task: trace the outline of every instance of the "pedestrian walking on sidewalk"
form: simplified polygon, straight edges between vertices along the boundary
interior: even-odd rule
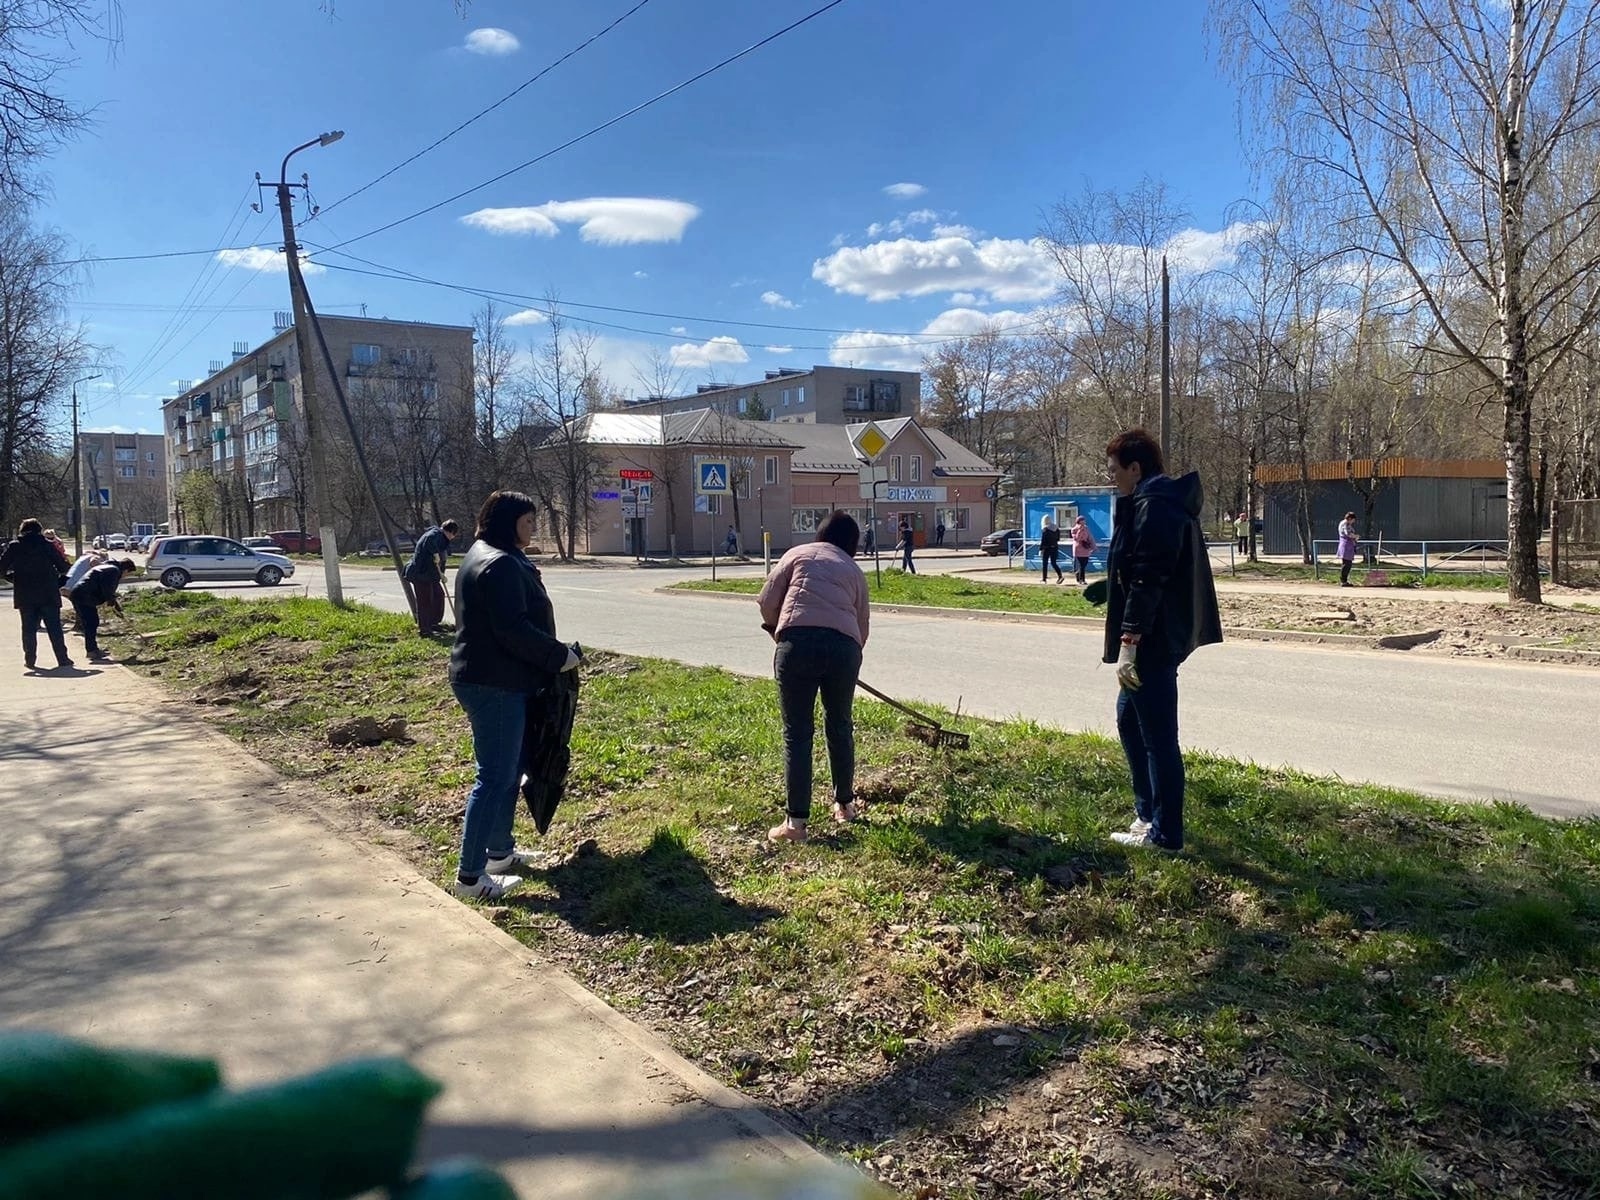
[[[913,531],[909,523],[903,521],[900,525],[898,531],[899,538],[896,548],[902,552],[902,570],[913,574],[917,573],[913,560],[914,538]]]
[[[1351,511],[1346,513],[1338,528],[1338,556],[1341,562],[1340,577],[1340,587],[1353,587],[1349,580],[1359,541],[1355,513]]]
[[[853,799],[854,748],[853,731],[853,700],[869,625],[869,601],[865,576],[853,561],[861,536],[857,522],[837,509],[821,524],[815,541],[795,547],[785,554],[757,596],[763,627],[775,640],[774,668],[783,720],[786,819],[767,833],[771,841],[805,842],[811,806],[816,701],[820,692],[824,715],[824,727],[834,799],[833,816],[841,824],[857,817]]]
[[[1092,585],[1085,595],[1101,590],[1107,603],[1104,662],[1117,664],[1117,729],[1130,769],[1137,816],[1127,831],[1111,835],[1120,844],[1176,851],[1183,848],[1184,769],[1178,739],[1178,668],[1197,647],[1223,640],[1217,601],[1199,517],[1204,496],[1198,472],[1174,480],[1167,476],[1160,445],[1143,429],[1130,429],[1114,437],[1107,446],[1108,472],[1118,494],[1105,584]]]
[[[37,641],[39,626],[43,625],[60,669],[71,667],[60,619],[62,581],[68,570],[68,563],[63,553],[45,537],[42,525],[37,519],[27,518],[20,523],[17,536],[0,551],[0,573],[13,583],[13,605],[20,615],[22,646],[26,670],[37,670]]]
[[[72,588],[69,594],[77,619],[78,628],[85,641],[85,649],[90,660],[99,661],[108,657],[98,644],[97,635],[100,622],[99,607],[109,604],[120,616],[124,615],[116,592],[122,578],[133,573],[137,569],[133,560],[125,558],[92,567],[78,584]]]
[[[1061,583],[1064,577],[1059,564],[1059,547],[1061,532],[1053,516],[1046,515],[1043,519],[1040,538],[1041,574],[1041,582],[1048,582],[1050,569],[1055,569],[1056,583]]]
[[[444,584],[450,545],[460,529],[455,520],[446,520],[439,525],[431,527],[418,539],[411,559],[405,569],[405,578],[412,584],[416,602],[416,614],[419,636],[428,637],[437,631],[444,615],[446,600]]]
[[[1085,584],[1087,571],[1091,557],[1099,545],[1084,516],[1078,515],[1070,532],[1073,545],[1073,553],[1075,564],[1075,579],[1080,584]]]
[[[457,629],[449,667],[451,687],[471,726],[477,774],[466,803],[455,895],[471,899],[496,900],[520,880],[507,872],[532,860],[515,845],[513,827],[519,788],[531,747],[525,744],[530,707],[556,683],[559,673],[576,669],[580,660],[575,649],[557,639],[553,608],[538,569],[523,553],[534,537],[535,502],[522,492],[496,491],[487,498],[477,517],[476,539],[463,558],[456,579]]]

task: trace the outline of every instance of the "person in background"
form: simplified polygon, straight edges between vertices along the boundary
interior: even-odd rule
[[[1059,546],[1061,533],[1053,516],[1048,515],[1043,518],[1040,539],[1040,546],[1042,569],[1041,582],[1048,582],[1050,569],[1054,568],[1056,575],[1056,584],[1062,583],[1064,576],[1059,565]]]
[[[864,541],[862,549],[862,553],[867,556],[873,556],[876,552],[876,543],[875,532],[872,524],[869,518],[869,523],[865,533]]]
[[[103,549],[91,548],[82,555],[72,566],[60,590],[60,595],[66,599],[70,599],[70,593],[91,569],[106,562],[110,556]]]
[[[942,548],[946,532],[946,525],[941,518],[936,525],[935,530],[935,545]]]
[[[64,544],[62,540],[53,528],[46,528],[44,531],[44,537],[66,558],[66,552]]]
[[[730,525],[727,531],[724,542],[724,553],[728,556],[733,556],[737,554],[738,550],[738,537],[737,532],[734,526]]]
[[[1214,584],[1199,519],[1203,498],[1200,476],[1192,472],[1176,480],[1167,477],[1160,445],[1144,430],[1132,428],[1114,437],[1106,448],[1108,473],[1118,493],[1106,580],[1085,590],[1087,598],[1107,601],[1104,661],[1118,666],[1117,728],[1130,770],[1137,815],[1127,831],[1111,834],[1117,844],[1175,851],[1183,849],[1184,768],[1178,741],[1178,668],[1197,647],[1223,640]]]
[[[26,671],[37,670],[37,635],[42,623],[55,655],[58,668],[70,668],[73,664],[68,654],[60,619],[62,578],[69,568],[64,554],[46,538],[41,524],[36,518],[26,518],[19,525],[17,537],[0,550],[0,574],[12,582],[13,607],[20,613],[21,639]]]
[[[1346,513],[1338,528],[1338,556],[1341,562],[1340,587],[1352,587],[1349,579],[1359,542],[1355,513],[1351,511]]]
[[[1089,562],[1098,544],[1083,515],[1078,515],[1070,532],[1073,545],[1073,553],[1075,564],[1075,579],[1080,584],[1085,583]]]
[[[805,842],[811,806],[816,701],[820,691],[834,801],[833,818],[842,824],[858,817],[853,801],[854,746],[852,709],[863,649],[869,633],[869,602],[865,576],[853,561],[860,539],[859,525],[848,514],[834,510],[818,530],[816,541],[794,547],[784,555],[757,597],[763,627],[778,645],[773,658],[783,722],[785,770],[786,819],[767,833],[771,841]]]
[[[122,578],[133,573],[137,568],[132,559],[126,558],[93,566],[69,592],[69,597],[76,613],[78,628],[84,639],[86,652],[92,661],[101,661],[108,657],[98,644],[97,635],[100,622],[99,607],[108,604],[122,617],[123,611],[116,597],[116,592]]]
[[[446,602],[444,579],[451,544],[460,529],[457,522],[448,518],[440,524],[427,529],[417,541],[411,559],[405,569],[405,578],[412,583],[416,604],[416,614],[419,636],[428,637],[437,631],[443,618]]]
[[[559,673],[576,669],[581,660],[575,648],[557,640],[553,608],[538,570],[522,551],[533,541],[535,501],[520,492],[496,491],[487,498],[477,517],[476,539],[461,562],[456,579],[457,629],[449,666],[450,687],[467,716],[472,733],[477,778],[467,800],[454,895],[468,899],[496,900],[521,880],[505,873],[531,862],[532,855],[515,847],[513,830],[517,799],[528,748],[524,743],[530,697],[551,685]]]
[[[1241,511],[1233,523],[1238,553],[1247,554],[1249,547],[1250,519],[1247,512]]]
[[[898,541],[896,548],[902,553],[902,570],[908,573],[916,574],[916,570],[913,560],[914,538],[913,531],[908,521],[902,521],[898,529]]]

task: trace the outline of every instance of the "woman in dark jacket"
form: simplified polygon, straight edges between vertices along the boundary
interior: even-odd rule
[[[37,633],[40,623],[44,625],[59,668],[70,668],[73,664],[69,657],[61,625],[61,583],[69,568],[65,556],[45,536],[41,523],[35,517],[21,521],[17,538],[0,550],[0,573],[13,582],[13,604],[20,614],[25,667],[29,672],[36,669]]]
[[[532,540],[535,504],[528,496],[515,492],[494,492],[478,514],[476,539],[461,562],[456,581],[457,632],[450,660],[450,683],[471,724],[477,776],[467,801],[455,894],[466,899],[497,899],[519,880],[504,873],[530,859],[514,846],[513,825],[525,753],[524,741],[529,697],[552,685],[560,672],[577,668],[577,652],[557,639],[552,606],[537,569],[522,553]]]

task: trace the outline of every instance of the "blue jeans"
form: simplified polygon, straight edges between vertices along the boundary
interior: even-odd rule
[[[809,819],[813,778],[812,754],[815,729],[815,705],[820,690],[824,713],[824,728],[835,802],[849,805],[853,796],[854,745],[853,740],[853,700],[862,657],[861,646],[845,633],[821,627],[790,627],[781,633],[773,660],[783,720],[787,816],[801,820]]]
[[[488,858],[509,855],[514,848],[513,825],[522,773],[523,743],[529,698],[525,693],[478,684],[454,683],[451,688],[465,711],[472,730],[477,777],[466,804],[458,873],[463,879],[476,879],[485,869]]]
[[[59,665],[64,665],[69,658],[61,623],[59,600],[55,603],[36,603],[24,605],[20,610],[22,633],[22,646],[26,664],[31,666],[36,662],[38,626],[42,623]]]
[[[908,539],[902,549],[903,558],[902,563],[902,569],[907,572],[912,573],[917,573],[913,561],[913,546]]]
[[[91,655],[96,655],[100,653],[97,637],[100,619],[98,606],[74,595],[71,599],[77,618],[79,630],[85,641],[85,651]]]
[[[1183,818],[1184,770],[1178,739],[1177,665],[1139,664],[1141,687],[1136,691],[1119,690],[1117,704],[1117,730],[1130,767],[1137,817],[1151,824],[1151,840],[1168,850],[1180,850],[1184,842]]]

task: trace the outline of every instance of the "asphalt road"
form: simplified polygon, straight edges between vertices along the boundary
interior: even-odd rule
[[[1181,720],[1184,745],[1247,760],[1460,799],[1517,801],[1550,816],[1600,814],[1600,674],[1586,669],[1239,640],[1199,651],[1181,671]],[[1100,635],[1090,630],[879,612],[864,657],[863,678],[907,703],[922,700],[989,717],[1025,717],[1064,729],[1111,733],[1115,686],[1111,668],[1099,666]],[[752,600],[659,595],[654,589],[686,577],[705,578],[707,571],[542,565],[563,637],[599,647],[762,675],[770,673],[771,642],[759,627]],[[403,612],[406,604],[394,576],[369,569],[345,569],[346,597]],[[322,574],[316,563],[300,563],[292,587],[321,595]],[[246,584],[217,590],[262,598],[273,593]]]

